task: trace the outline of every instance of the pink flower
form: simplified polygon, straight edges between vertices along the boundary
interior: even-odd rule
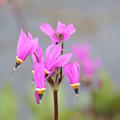
[[[0,0],[0,6],[3,6],[5,4],[5,0]]]
[[[46,50],[46,60],[44,60],[44,57],[41,49],[39,45],[38,46],[37,50],[36,52],[32,54],[33,62],[35,64],[39,62],[42,62],[43,63],[45,67],[45,71],[46,73],[50,73],[52,74],[55,70],[56,68],[65,66],[70,60],[72,56],[72,54],[65,54],[61,55],[61,50],[62,50],[60,45],[56,45],[52,44],[51,46],[50,44]],[[34,65],[33,68],[34,70]],[[39,60],[36,60],[37,59]]]
[[[76,57],[80,60],[84,61],[86,59],[90,57],[91,48],[90,44],[80,44],[82,45],[78,44],[76,44],[72,46],[72,51],[75,56]]]
[[[91,58],[91,48],[90,44],[84,44],[82,45],[74,45],[72,48],[73,53],[77,58],[81,66],[81,68],[86,79],[88,80],[92,80],[94,74],[96,70],[100,68],[101,64],[101,59],[97,58],[98,59],[94,60]]]
[[[73,24],[70,24],[67,26],[60,21],[58,21],[57,28],[55,32],[54,29],[51,27],[52,26],[47,23],[44,23],[41,25],[40,26],[41,31],[43,32],[48,36],[49,36],[53,44],[54,43],[59,43],[59,42],[68,40],[73,33],[75,32],[75,28]]]
[[[28,33],[28,36],[25,34],[23,30],[21,30],[20,36],[18,41],[17,50],[16,61],[17,65],[18,65],[22,63],[26,60],[27,56],[34,52],[35,51],[36,51],[38,44],[38,38],[36,38],[33,40],[31,33]]]
[[[43,99],[42,98],[42,96],[44,92],[46,89],[46,83],[45,72],[45,68],[43,63],[36,63],[34,66],[34,72],[33,76],[36,88],[35,91],[35,98],[37,103],[39,104],[39,100]]]
[[[76,62],[72,62],[74,63],[70,63],[64,67],[64,69],[65,75],[66,75],[71,86],[74,88],[76,95],[78,95],[78,90],[80,83],[80,79],[79,81],[80,77],[80,65]]]

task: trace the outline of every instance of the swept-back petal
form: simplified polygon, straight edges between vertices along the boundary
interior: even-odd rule
[[[87,59],[83,61],[83,70],[85,74],[91,74],[92,75],[94,71],[94,66],[91,59]]]
[[[72,35],[76,30],[73,24],[70,24],[66,27],[65,32],[66,33],[70,35]]]
[[[100,58],[98,58],[94,61],[93,65],[94,63],[94,67],[96,70],[100,68],[102,62]]]
[[[35,96],[35,100],[38,105],[39,103],[39,96],[37,91],[36,90],[34,94]]]
[[[33,40],[32,34],[29,32],[28,33],[28,40]]]
[[[36,51],[33,53],[32,54],[33,63],[36,64],[34,63],[42,62],[43,64],[44,60],[44,56],[41,46],[40,48],[40,44],[38,44]]]
[[[42,23],[44,24],[40,25],[40,30],[46,34],[46,35],[50,36],[54,34],[55,34],[55,32],[53,28],[51,27],[52,26],[47,23]]]
[[[67,76],[68,80],[71,85],[76,84],[78,84],[79,86],[80,80],[79,82],[80,74],[80,65],[76,62],[72,62],[74,63],[70,63],[64,67],[64,71],[66,76]]]
[[[17,47],[17,56],[21,53],[21,49],[22,49],[25,42],[27,42],[27,36],[22,29],[21,30],[18,42]]]
[[[35,52],[38,47],[39,42],[38,41],[38,37],[33,40],[32,41],[33,46],[32,44],[32,49],[31,53]]]
[[[59,19],[57,26],[56,33],[58,33],[59,34],[64,32],[66,27],[65,23],[64,25]]]
[[[35,84],[36,88],[41,90],[42,89],[46,89],[46,85],[45,74],[45,68],[43,63],[38,63],[34,65],[34,73],[33,77],[34,75]]]
[[[58,45],[54,46],[54,47],[50,54],[49,53],[50,59],[54,60],[61,54],[61,50],[62,50],[60,45]]]
[[[22,47],[21,52],[18,56],[18,58],[23,59],[21,60],[25,61],[27,56],[32,53],[37,49],[38,41],[38,39],[34,40],[27,40],[27,43],[26,41]]]
[[[53,44],[57,42],[59,42],[59,40],[56,36],[55,34],[54,34],[50,36],[50,39],[52,43]]]
[[[48,46],[46,50],[46,62],[47,60],[48,62],[49,58],[51,51],[55,45],[53,44],[52,44]]]
[[[91,47],[90,44],[86,44],[78,45],[80,44],[76,44],[72,46],[72,50],[73,54],[77,55],[76,56],[81,62],[85,60],[86,59],[90,58]]]
[[[66,65],[70,60],[72,58],[72,54],[65,54],[59,57],[59,58],[52,62],[53,63],[49,65],[49,69],[57,68],[58,67],[62,67]]]

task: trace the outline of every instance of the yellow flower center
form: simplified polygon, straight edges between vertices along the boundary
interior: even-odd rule
[[[74,88],[72,89],[78,89],[80,84],[81,83],[75,83],[77,84],[72,84],[70,85]]]
[[[36,90],[38,93],[39,94],[43,94],[46,89],[47,88],[41,88],[43,89],[36,88]]]
[[[23,61],[16,56],[16,63],[19,64],[23,63]]]

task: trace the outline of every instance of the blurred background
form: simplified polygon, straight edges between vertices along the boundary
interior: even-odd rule
[[[51,24],[55,29],[56,27],[58,19],[67,24],[72,23],[76,26],[76,33],[72,35],[70,39],[65,42],[65,51],[67,52],[71,51],[71,46],[75,43],[79,43],[79,44],[88,42],[91,44],[92,50],[91,54],[93,58],[97,57],[101,57],[102,63],[101,68],[96,72],[94,80],[96,82],[99,78],[102,82],[102,87],[94,90],[94,95],[89,92],[89,87],[80,87],[79,99],[76,99],[74,92],[70,86],[65,78],[62,83],[59,90],[59,119],[62,120],[120,120],[120,89],[119,87],[120,83],[119,79],[120,63],[120,58],[119,53],[120,49],[119,45],[120,35],[120,0],[54,0],[0,0],[0,69],[0,120],[53,120],[53,100],[52,91],[47,84],[47,90],[44,95],[43,99],[42,104],[38,105],[35,103],[34,94],[34,87],[32,87],[32,61],[30,57],[26,62],[19,67],[14,74],[11,74],[12,68],[15,64],[16,49],[19,35],[21,27],[27,32],[30,31],[34,37],[38,36],[40,44],[44,51],[50,43],[49,38],[45,34],[40,31],[39,27],[43,22],[47,22]],[[91,107],[94,106],[94,109]]]

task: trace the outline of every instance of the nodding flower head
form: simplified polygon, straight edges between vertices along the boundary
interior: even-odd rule
[[[31,33],[28,33],[28,36],[25,34],[23,30],[21,30],[21,31],[18,42],[17,49],[16,62],[16,66],[15,64],[14,71],[16,67],[17,69],[17,66],[24,62],[26,60],[27,56],[34,52],[37,48],[38,44],[38,38],[33,39]]]
[[[51,27],[52,26],[47,23],[44,23],[41,25],[40,26],[41,31],[43,32],[48,36],[49,36],[52,42],[52,43],[56,43],[56,44],[62,41],[65,41],[69,39],[71,35],[75,32],[75,28],[73,24],[70,24],[67,26],[60,21],[58,21],[57,27],[56,31]]]
[[[79,60],[83,61],[88,58],[90,57],[91,48],[90,44],[76,44],[72,46],[72,51],[76,58],[77,57]]]
[[[91,58],[91,48],[90,44],[84,44],[80,45],[74,45],[72,48],[73,53],[77,58],[81,66],[81,67],[83,74],[83,78],[85,79],[82,79],[86,82],[90,82],[93,78],[93,76],[96,70],[99,69],[100,65],[101,67],[101,59],[97,58],[98,59],[94,60]]]
[[[80,79],[79,81],[80,77],[80,65],[76,62],[72,62],[74,63],[70,63],[64,67],[64,70],[65,74],[67,77],[70,84],[73,88],[75,92],[76,96],[78,96],[78,90],[80,83]]]
[[[34,66],[34,71],[33,76],[36,88],[35,91],[35,96],[36,94],[35,98],[37,99],[37,94],[39,97],[39,99],[41,102],[43,94],[46,89],[46,83],[45,72],[45,68],[43,63],[36,63]]]

